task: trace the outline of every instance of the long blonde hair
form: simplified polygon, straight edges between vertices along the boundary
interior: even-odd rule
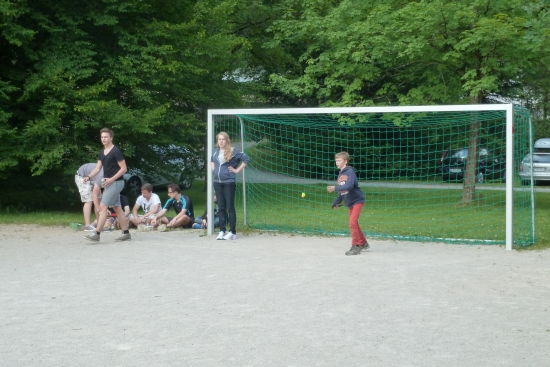
[[[224,137],[227,143],[226,144],[224,148],[220,148],[220,150],[223,150],[224,158],[228,163],[231,158],[232,149],[231,145],[231,141],[228,134],[225,132],[221,132],[216,135],[216,145],[217,143],[218,137],[220,136]]]

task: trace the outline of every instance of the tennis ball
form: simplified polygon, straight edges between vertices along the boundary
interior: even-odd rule
[[[301,195],[302,198],[305,198],[306,196],[307,195],[303,192]]]

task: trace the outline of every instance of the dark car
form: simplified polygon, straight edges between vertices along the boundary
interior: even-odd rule
[[[177,183],[182,190],[189,189],[192,185],[192,181],[188,177],[186,168],[191,165],[189,149],[172,145],[165,148],[155,146],[151,146],[153,152],[157,155],[159,160],[164,162],[168,162],[172,167],[176,167],[173,171],[161,173],[156,166],[148,164],[145,160],[141,160],[139,167],[128,167],[127,173],[123,176],[126,183],[126,188],[127,192],[135,196],[141,195],[141,186],[145,183],[149,183],[154,186],[166,185],[170,183]]]
[[[496,155],[490,150],[481,146],[479,149],[479,154],[478,165],[476,171],[476,183],[483,183],[487,179],[505,179],[505,158]],[[442,163],[438,169],[444,181],[459,180],[463,180],[465,171],[468,153],[468,148],[460,148],[456,149],[449,149],[444,152],[440,161]]]

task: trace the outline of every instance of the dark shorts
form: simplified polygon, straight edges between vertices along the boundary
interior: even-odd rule
[[[194,218],[192,217],[190,217],[190,220],[186,226],[180,225],[181,228],[192,228],[193,222],[194,224]],[[166,219],[167,219],[169,223],[174,217],[166,217]]]

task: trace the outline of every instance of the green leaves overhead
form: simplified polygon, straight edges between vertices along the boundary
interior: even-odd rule
[[[533,44],[527,36],[535,34],[529,22],[537,16],[537,7],[532,3],[527,8],[524,1],[506,0],[496,2],[480,1],[459,2],[442,0],[428,1],[329,1],[301,2],[288,0],[286,15],[272,25],[273,39],[268,45],[275,48],[288,43],[305,45],[299,57],[303,72],[299,76],[290,76],[280,73],[271,75],[273,83],[287,94],[314,97],[321,105],[367,105],[465,103],[471,100],[480,101],[489,94],[499,92],[503,84],[520,77],[541,55],[533,52]]]
[[[155,155],[147,156],[147,145],[184,145],[194,151],[203,146],[205,124],[201,117],[202,110],[210,105],[218,105],[218,101],[237,100],[238,90],[234,82],[225,80],[223,76],[240,66],[240,51],[234,51],[238,44],[245,51],[246,40],[231,34],[223,25],[213,32],[207,24],[225,25],[234,5],[233,1],[167,1],[107,0],[94,2],[67,0],[48,2],[29,0],[15,2],[0,0],[0,46],[3,51],[0,57],[0,134],[6,143],[1,146],[0,176],[7,174],[6,168],[25,162],[29,162],[32,174],[39,175],[47,170],[63,167],[68,172],[83,163],[96,160],[99,144],[99,129],[106,126],[115,130],[115,144],[123,146],[130,160],[155,159]]]

